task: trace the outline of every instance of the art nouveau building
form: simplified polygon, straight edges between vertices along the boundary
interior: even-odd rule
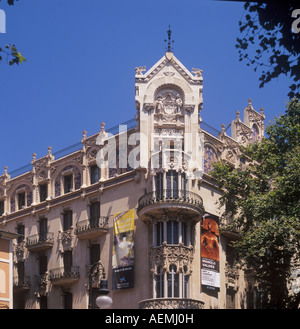
[[[220,132],[203,123],[201,118],[203,82],[202,71],[198,69],[187,70],[172,52],[168,52],[148,71],[143,67],[136,68],[135,85],[136,116],[125,125],[106,131],[103,122],[99,133],[88,137],[86,130],[80,143],[63,153],[52,153],[51,146],[44,157],[38,159],[34,153],[31,165],[19,175],[8,174],[7,167],[0,179],[0,228],[20,235],[14,242],[14,308],[87,308],[89,301],[89,268],[100,259],[106,272],[114,308],[242,308],[253,307],[255,293],[249,276],[231,265],[232,251],[227,242],[237,237],[231,232],[215,229],[204,223],[207,217],[215,218],[220,226],[230,219],[220,218],[220,211],[216,202],[221,194],[210,175],[213,163],[221,158],[236,167],[247,165],[247,159],[242,155],[239,147],[262,137],[264,133],[264,115],[254,110],[250,99],[243,113],[243,122],[238,111],[229,128],[223,125]],[[135,209],[134,256],[134,286],[128,289],[112,290],[113,221],[115,213]],[[202,235],[205,230],[213,233],[218,245],[218,270],[214,271],[217,278],[212,286],[207,285],[201,261]],[[97,290],[92,290],[92,305],[97,295]]]

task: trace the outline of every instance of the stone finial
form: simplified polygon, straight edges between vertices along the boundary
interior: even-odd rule
[[[223,132],[225,132],[225,124],[221,124],[222,133]]]
[[[252,99],[249,98],[248,101],[248,105],[252,105]]]
[[[50,146],[48,146],[48,155],[52,155],[51,154],[52,147]]]
[[[105,132],[105,122],[101,122],[101,131],[104,132]]]
[[[83,132],[83,138],[85,141],[86,137],[87,131],[85,130],[83,130],[82,134]]]
[[[36,159],[37,154],[35,153],[32,154],[33,158],[33,161],[37,160]]]
[[[7,166],[4,166],[4,173],[6,176],[8,168]]]
[[[240,119],[239,114],[240,116],[240,111],[236,111],[236,119],[240,120],[238,119]]]

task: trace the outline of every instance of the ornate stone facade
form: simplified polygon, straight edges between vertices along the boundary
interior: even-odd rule
[[[203,104],[203,71],[194,67],[190,72],[171,52],[167,52],[149,71],[143,66],[135,68],[135,102],[137,111],[134,119],[126,123],[127,129],[105,129],[105,124],[101,121],[99,133],[87,137],[87,131],[83,131],[82,141],[67,149],[53,154],[50,146],[46,155],[38,160],[35,153],[30,165],[18,175],[10,175],[6,168],[0,178],[0,227],[20,234],[20,238],[14,242],[14,275],[19,278],[29,278],[30,284],[23,293],[25,297],[15,299],[15,308],[64,308],[72,295],[72,308],[87,308],[89,302],[88,275],[83,275],[93,262],[101,260],[106,270],[111,290],[112,285],[111,256],[113,233],[113,214],[135,208],[135,285],[133,289],[111,292],[114,308],[226,308],[227,289],[235,290],[236,306],[246,305],[246,286],[243,271],[229,267],[226,247],[235,236],[229,232],[220,235],[220,289],[211,294],[201,285],[201,264],[200,247],[201,221],[206,212],[218,217],[220,213],[216,203],[221,194],[210,175],[214,162],[223,160],[238,168],[247,165],[247,161],[242,155],[240,146],[261,139],[264,133],[264,113],[255,111],[250,100],[244,111],[244,123],[238,111],[231,125],[231,137],[227,133],[229,126],[222,125],[221,130],[207,130],[201,116]],[[34,236],[38,242],[51,232],[51,243],[26,243]],[[113,156],[107,152],[109,146],[113,145]]]

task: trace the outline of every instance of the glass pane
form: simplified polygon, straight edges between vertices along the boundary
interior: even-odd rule
[[[158,173],[155,177],[156,181],[155,180],[156,184],[156,198],[160,200],[161,198],[162,200],[163,194],[163,177],[162,173]]]
[[[167,191],[166,196],[168,199],[172,198],[172,173],[173,172],[169,171],[166,173],[167,187]]]
[[[173,244],[178,244],[179,242],[179,236],[178,227],[179,223],[176,221],[174,221],[173,224]]]
[[[163,222],[160,222],[156,224],[157,230],[156,235],[157,233],[156,237],[157,241],[157,246],[160,246],[162,244],[163,240]]]
[[[91,165],[91,184],[97,183],[99,180],[99,167],[97,165],[93,165],[92,167]]]
[[[174,296],[172,297],[179,297],[179,274],[174,274]]]
[[[64,193],[67,193],[71,191],[72,187],[72,183],[73,177],[72,175],[67,175],[69,176],[65,176],[64,179]]]
[[[172,244],[173,239],[172,238],[172,229],[173,223],[174,222],[170,221],[168,222],[167,223],[167,244]]]
[[[93,202],[90,207],[90,223],[91,227],[94,227],[98,225],[100,216],[100,203],[98,202]]]
[[[167,275],[167,276],[168,292],[168,296],[166,297],[173,297],[172,294],[172,276],[169,272]]]
[[[178,173],[174,171],[172,172],[173,176],[172,174],[173,178],[173,198],[178,198]]]
[[[65,231],[70,229],[72,225],[72,211],[70,210],[66,211],[65,210],[63,217],[64,215],[63,222],[63,230]]]

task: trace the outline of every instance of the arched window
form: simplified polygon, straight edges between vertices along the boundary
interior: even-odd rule
[[[253,128],[252,141],[253,142],[257,141],[259,137],[259,130],[256,124],[254,124],[252,128]]]
[[[215,152],[212,147],[208,146],[205,146],[204,149],[204,172],[205,174],[209,174],[209,172],[213,170],[213,164],[218,160]]]
[[[182,276],[182,298],[188,298],[189,296],[189,275],[187,273],[187,268],[188,267],[184,266],[184,270]]]
[[[171,265],[169,271],[169,272],[167,275],[168,294],[168,297],[179,297],[179,274],[177,273],[177,269],[175,265]]]

